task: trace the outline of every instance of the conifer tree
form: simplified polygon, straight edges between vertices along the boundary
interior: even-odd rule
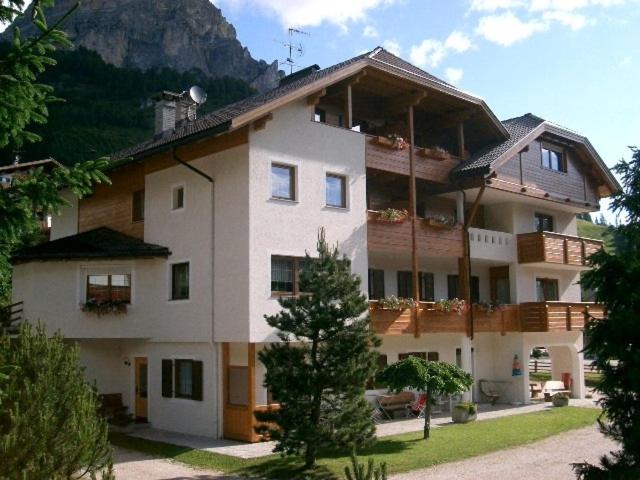
[[[350,262],[344,257],[340,257],[337,246],[329,246],[326,241],[324,231],[320,230],[317,246],[318,259],[307,254],[299,279],[300,292],[306,292],[297,297],[286,297],[279,300],[282,310],[277,314],[265,317],[268,324],[277,329],[281,342],[270,345],[259,353],[259,358],[266,367],[265,385],[280,405],[278,410],[255,413],[260,421],[274,422],[279,427],[270,429],[271,436],[277,441],[276,451],[289,455],[303,454],[306,468],[314,468],[319,448],[339,446],[354,449],[373,442],[375,429],[371,419],[371,408],[364,397],[365,383],[376,371],[377,353],[371,349],[380,345],[380,341],[370,329],[367,300],[360,290],[360,278],[350,272]]]
[[[0,415],[0,479],[64,479],[94,476],[110,469],[111,459],[111,449],[107,437],[107,426],[105,420],[97,415],[98,404],[95,390],[84,380],[82,370],[78,364],[78,348],[64,343],[59,333],[49,338],[41,325],[34,329],[26,324],[14,340],[0,333],[0,366],[13,365],[3,374]]]
[[[603,411],[599,421],[602,433],[620,443],[620,450],[602,458],[600,466],[578,464],[574,466],[579,478],[584,480],[601,479],[640,479],[640,260],[640,149],[632,148],[632,161],[623,160],[613,169],[622,179],[622,190],[613,195],[611,206],[612,210],[626,215],[626,223],[611,228],[615,244],[615,253],[608,253],[605,249],[590,256],[592,270],[585,273],[581,284],[595,292],[595,300],[606,305],[606,317],[601,320],[592,320],[587,326],[586,332],[590,340],[584,351],[595,358],[595,365],[604,375],[594,389],[603,395],[600,401]]]

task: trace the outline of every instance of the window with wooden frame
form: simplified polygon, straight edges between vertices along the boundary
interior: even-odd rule
[[[295,201],[296,199],[296,168],[293,166],[273,163],[271,166],[271,195],[273,199]]]
[[[190,267],[189,262],[182,262],[180,263],[175,263],[171,265],[171,293],[170,300],[182,300],[189,299],[190,289]]]
[[[401,353],[397,356],[400,361],[410,357],[415,357],[427,360],[427,352],[409,352],[405,353]]]
[[[145,191],[144,189],[135,191],[132,194],[132,222],[144,221],[144,217],[145,211],[144,212],[145,196]]]
[[[542,166],[545,168],[557,171],[566,173],[567,170],[565,156],[561,150],[552,149],[547,147],[541,147],[542,157]]]
[[[130,303],[131,299],[131,274],[91,274],[87,275],[86,294],[86,300],[109,301],[120,301]]]
[[[547,278],[536,278],[536,291],[537,301],[559,301],[559,287],[557,279]]]
[[[434,301],[434,274],[429,272],[418,272],[419,286],[419,301]],[[398,271],[398,296],[402,298],[413,298],[413,286],[412,271]]]
[[[301,293],[310,293],[305,291],[301,288],[299,278],[301,273],[304,269],[308,259],[304,257],[271,256],[271,290],[273,295],[298,295]]]
[[[458,275],[447,275],[447,281],[448,299],[461,298],[461,295]],[[479,277],[475,276],[471,276],[470,288],[471,302],[474,303],[478,303],[480,298],[479,285]]]
[[[377,300],[381,299],[385,297],[384,270],[380,269],[368,269],[368,291],[370,300]]]
[[[346,176],[342,175],[328,173],[326,176],[326,205],[330,207],[343,208],[347,208],[347,181]]]
[[[202,401],[203,397],[203,362],[190,359],[162,359],[162,397],[173,398],[171,397]]]
[[[535,228],[537,232],[545,232],[543,231],[554,232],[554,225],[553,216],[546,214],[536,213],[534,214],[535,224]]]

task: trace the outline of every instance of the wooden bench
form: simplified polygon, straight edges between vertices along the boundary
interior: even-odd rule
[[[110,394],[102,394],[98,395],[98,399],[100,403],[99,413],[106,418],[112,418],[117,415],[126,413],[127,407],[123,405],[122,394],[118,393],[114,393]]]
[[[479,383],[480,390],[483,395],[489,399],[491,405],[494,405],[503,394],[504,387],[510,384],[510,382],[500,381],[492,381],[481,379]]]
[[[385,395],[381,395],[377,397],[378,406],[388,419],[393,419],[395,412],[400,411],[407,412],[407,405],[415,401],[415,395],[411,392],[401,392],[397,394]]]

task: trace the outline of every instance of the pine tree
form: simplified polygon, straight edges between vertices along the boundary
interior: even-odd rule
[[[586,332],[590,340],[584,351],[595,358],[595,365],[603,374],[603,378],[594,389],[603,395],[600,401],[603,411],[599,423],[603,433],[621,444],[621,450],[601,459],[601,465],[578,464],[574,466],[579,478],[584,480],[599,479],[640,479],[640,321],[640,243],[640,150],[632,148],[633,155],[630,162],[623,160],[613,169],[622,178],[623,190],[613,195],[611,207],[614,211],[626,214],[626,223],[612,228],[616,248],[613,254],[603,250],[589,257],[593,270],[584,274],[582,282],[586,287],[595,291],[595,300],[606,305],[606,317],[602,320],[594,320],[588,324]]]
[[[0,479],[57,479],[80,478],[83,474],[95,475],[111,467],[111,449],[107,437],[106,421],[97,415],[98,404],[95,390],[84,381],[82,369],[78,365],[78,348],[65,343],[59,333],[49,338],[41,325],[34,330],[26,324],[16,339],[0,334],[0,367],[10,365],[15,366],[4,373],[0,414]]]
[[[378,381],[388,385],[390,390],[399,392],[406,388],[418,390],[427,394],[427,400],[425,408],[423,436],[427,440],[430,435],[430,429],[431,411],[436,397],[443,395],[451,395],[460,394],[468,390],[473,384],[473,377],[469,374],[455,365],[439,361],[431,361],[411,356],[388,366],[377,375]]]
[[[371,330],[366,297],[360,292],[360,277],[351,273],[348,259],[340,257],[337,246],[332,247],[327,244],[323,229],[319,234],[317,248],[318,258],[312,258],[307,254],[299,279],[300,291],[309,292],[296,297],[281,298],[279,302],[282,308],[278,314],[264,317],[270,326],[278,329],[281,342],[270,345],[259,353],[259,358],[266,367],[265,385],[280,405],[279,409],[255,414],[260,421],[274,422],[279,427],[270,429],[270,433],[277,442],[276,451],[289,455],[304,454],[305,468],[314,468],[319,447],[338,446],[354,449],[373,442],[375,429],[371,419],[371,409],[364,396],[366,382],[376,371],[377,353],[371,349],[380,345],[380,341]]]

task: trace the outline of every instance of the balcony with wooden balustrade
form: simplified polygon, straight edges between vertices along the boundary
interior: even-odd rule
[[[562,331],[583,330],[590,317],[599,319],[604,317],[604,306],[590,302],[570,302],[548,301],[546,302],[529,302],[520,304],[520,315],[521,331],[526,332],[555,332]]]
[[[588,257],[603,248],[603,241],[566,235],[546,231],[521,234],[517,235],[518,253],[518,262],[522,264],[539,263],[549,265],[560,265],[581,268],[588,265]]]

